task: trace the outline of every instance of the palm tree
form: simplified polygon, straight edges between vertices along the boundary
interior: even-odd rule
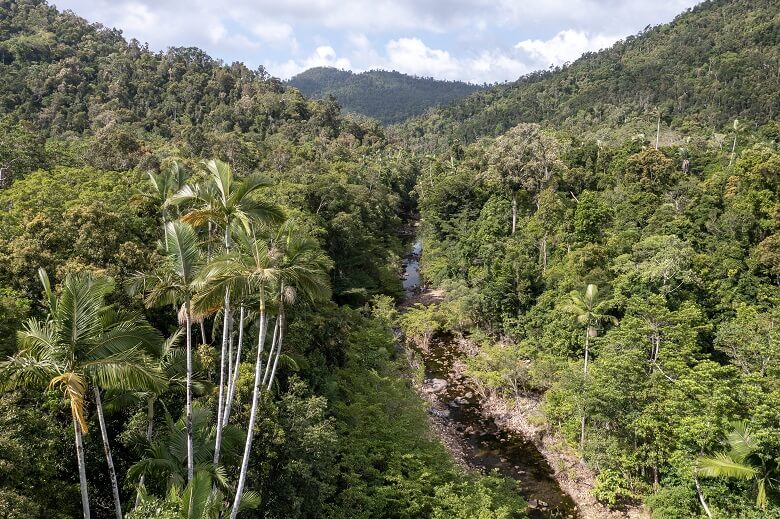
[[[587,381],[589,361],[589,338],[598,336],[598,324],[608,321],[617,326],[617,320],[614,316],[604,313],[605,302],[599,300],[599,292],[596,284],[588,284],[584,293],[573,291],[569,294],[569,299],[563,307],[563,311],[574,314],[577,323],[585,326],[585,337],[584,366],[583,370],[584,380]],[[584,450],[585,434],[585,413],[583,408],[581,419],[580,449]]]
[[[293,304],[299,300],[310,302],[330,299],[329,279],[327,273],[332,266],[331,260],[324,254],[315,240],[305,235],[293,224],[286,224],[281,227],[273,242],[274,248],[280,252],[280,259],[277,267],[279,284],[277,321],[263,383],[268,379],[267,388],[271,389],[281,353],[285,329],[286,319],[285,307]],[[269,376],[268,371],[272,364]]]
[[[218,478],[206,471],[198,471],[193,480],[185,488],[172,487],[166,496],[165,502],[174,505],[178,512],[178,517],[182,519],[220,519],[232,513],[232,506],[224,507],[224,495],[215,484]],[[238,512],[257,508],[260,503],[260,496],[255,492],[251,491],[244,493],[241,497],[238,508]]]
[[[254,232],[249,233],[239,230],[235,235],[237,247],[232,251],[214,259],[203,272],[203,289],[199,292],[196,302],[199,308],[211,308],[219,304],[221,295],[228,289],[240,300],[246,301],[253,300],[257,311],[258,338],[251,408],[246,440],[236,493],[236,500],[231,515],[233,519],[238,512],[238,504],[244,489],[250,455],[261,385],[263,352],[266,338],[269,301],[277,299],[270,293],[277,284],[279,275],[277,265],[279,252],[270,250],[266,241],[254,239]]]
[[[152,171],[147,172],[149,179],[149,184],[147,189],[138,194],[140,199],[149,201],[161,209],[161,225],[164,236],[166,224],[169,220],[168,211],[170,197],[180,191],[186,184],[186,182],[189,177],[189,173],[183,165],[175,160],[168,169],[156,173]]]
[[[221,161],[212,159],[201,164],[209,175],[208,185],[194,188],[188,185],[171,198],[171,202],[177,204],[187,203],[195,206],[182,217],[182,221],[196,226],[215,225],[223,230],[225,252],[230,252],[232,243],[231,236],[231,228],[236,221],[246,232],[250,232],[253,223],[269,223],[282,221],[284,217],[282,209],[275,204],[253,198],[252,194],[259,189],[270,185],[270,181],[259,175],[253,174],[241,181],[235,180],[230,165]],[[225,364],[228,357],[232,357],[232,352],[227,352],[231,325],[230,298],[230,290],[227,286],[224,293],[222,344],[220,358],[220,366],[217,419],[217,438],[214,463],[219,461],[225,394]]]
[[[758,443],[752,435],[746,422],[732,422],[732,430],[727,435],[728,451],[720,452],[712,456],[699,456],[696,461],[696,470],[698,474],[707,477],[722,477],[745,480],[755,480],[757,489],[756,506],[764,509],[767,504],[767,497],[766,488],[770,481],[770,470],[758,449]]]
[[[196,465],[193,480],[186,484],[186,454],[182,448],[186,434],[186,422],[184,418],[174,422],[169,414],[165,414],[165,425],[155,441],[149,444],[147,457],[136,463],[131,467],[128,475],[132,480],[148,476],[155,481],[164,482],[166,490],[166,501],[178,503],[182,518],[219,518],[230,512],[230,507],[226,511],[223,490],[228,489],[224,468],[212,463],[216,432],[211,425],[211,415],[209,411],[196,406],[193,410],[194,441]],[[226,458],[236,459],[240,456],[244,433],[238,428],[226,426],[223,432],[223,449]],[[259,503],[256,492],[246,492],[242,497],[240,508],[245,508],[248,504],[255,508]],[[148,494],[144,492],[140,500],[148,498]]]
[[[93,385],[115,503],[117,518],[122,515],[117,482],[105,427],[99,388],[128,391],[161,387],[163,383],[159,373],[152,365],[144,351],[145,347],[159,340],[159,336],[141,317],[119,314],[103,301],[115,285],[109,278],[87,274],[70,274],[64,279],[60,295],[55,295],[46,272],[40,268],[39,273],[44,289],[48,314],[45,321],[30,319],[19,333],[19,352],[0,365],[3,376],[3,387],[9,389],[22,387],[45,386],[62,390],[70,405],[74,431],[84,518],[90,518],[83,443],[83,434],[88,431],[86,416],[86,400],[89,383]]]
[[[195,289],[195,280],[201,266],[200,252],[195,231],[190,225],[179,221],[166,223],[165,241],[167,254],[165,262],[151,275],[138,274],[136,282],[146,294],[146,306],[170,304],[176,308],[180,324],[184,325],[186,340],[186,413],[188,425],[187,444],[187,453],[188,481],[191,481],[194,473],[192,438],[192,400],[193,378],[192,347],[192,328],[193,314],[191,304]]]
[[[146,456],[129,468],[128,477],[132,480],[140,480],[147,476],[154,482],[163,483],[167,491],[172,487],[184,487],[187,482],[187,455],[186,448],[187,422],[186,415],[175,421],[167,411],[164,416],[164,425],[154,440],[149,442]],[[193,446],[196,474],[205,471],[217,478],[220,485],[226,487],[226,482],[223,468],[212,462],[216,432],[213,426],[211,411],[195,405],[192,412],[193,433]],[[229,461],[238,459],[243,441],[243,432],[235,427],[226,427],[224,433],[224,448]]]

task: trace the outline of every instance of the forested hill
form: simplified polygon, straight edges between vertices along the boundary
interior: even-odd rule
[[[631,133],[655,133],[657,118],[660,113],[662,130],[670,140],[697,130],[722,131],[738,117],[758,127],[780,113],[780,4],[775,0],[710,0],[680,15],[671,23],[649,28],[598,53],[589,53],[567,66],[531,74],[511,83],[484,90],[408,122],[404,131],[419,141],[440,149],[452,141],[469,142],[483,135],[498,135],[521,122],[534,122],[566,128],[598,137],[598,129],[611,130],[622,128],[621,138],[630,137]]]
[[[327,67],[314,67],[291,78],[288,83],[309,97],[322,99],[332,94],[346,111],[362,114],[388,124],[401,122],[413,116],[421,114],[431,107],[444,104],[463,97],[481,89],[477,85],[456,81],[447,81],[411,76],[394,71],[374,70],[358,73]]]
[[[196,48],[173,48],[161,53],[39,0],[0,0],[0,466],[0,516],[21,519],[125,516],[129,519],[218,518],[270,518],[525,517],[525,505],[513,481],[462,472],[431,434],[422,404],[405,377],[405,361],[396,357],[392,326],[392,296],[404,293],[397,273],[403,248],[396,234],[409,210],[418,165],[386,139],[379,123],[342,114],[336,102],[308,100],[298,91],[239,63],[227,65]],[[207,283],[222,294],[211,304]],[[194,311],[196,285],[204,307]]]

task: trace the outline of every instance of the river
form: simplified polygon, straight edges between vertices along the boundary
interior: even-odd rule
[[[459,443],[466,463],[471,467],[487,472],[496,470],[505,477],[517,480],[521,486],[521,492],[530,505],[529,515],[532,519],[579,518],[574,501],[560,488],[547,461],[532,442],[521,435],[503,430],[495,421],[484,413],[477,393],[467,379],[455,369],[457,361],[465,355],[452,338],[440,337],[433,340],[427,351],[417,350],[425,367],[425,389],[434,396],[437,404],[430,412],[451,431]],[[422,289],[419,269],[422,247],[420,241],[416,241],[404,263],[405,268],[403,285],[408,301],[419,296]]]

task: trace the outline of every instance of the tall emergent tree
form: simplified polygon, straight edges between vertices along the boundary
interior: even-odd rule
[[[284,217],[282,209],[277,205],[252,196],[255,191],[271,183],[261,175],[253,174],[240,181],[235,179],[230,165],[215,158],[201,164],[209,175],[206,185],[194,186],[186,186],[171,198],[173,204],[188,204],[193,207],[181,218],[183,222],[198,226],[209,225],[209,230],[213,224],[222,231],[225,251],[229,253],[232,247],[231,228],[235,222],[248,233],[253,223],[262,223],[281,222]],[[227,286],[224,292],[222,342],[221,350],[217,418],[217,434],[214,463],[218,463],[219,459],[223,423],[226,380],[226,363],[229,356],[228,347],[231,325],[230,290]]]
[[[0,365],[4,389],[45,385],[62,390],[70,405],[73,422],[84,518],[90,518],[83,443],[83,434],[88,431],[86,404],[88,386],[93,385],[98,406],[100,406],[100,389],[131,391],[159,388],[163,383],[160,374],[144,351],[147,346],[161,339],[158,334],[140,317],[118,313],[105,303],[105,298],[115,287],[111,279],[86,273],[65,276],[59,295],[55,294],[45,271],[41,269],[39,273],[46,298],[47,315],[44,320],[30,319],[19,334],[19,352]],[[115,504],[117,518],[122,516],[117,481],[102,417],[100,419]],[[102,407],[97,408],[102,416]]]
[[[517,194],[522,189],[527,190],[538,204],[538,196],[550,181],[554,170],[560,166],[559,153],[560,145],[556,139],[546,134],[538,124],[528,124],[524,123],[516,126],[496,139],[485,153],[489,166],[488,170],[484,175],[487,179],[498,184],[510,194],[512,203],[512,234],[515,234],[517,221]]]
[[[193,478],[194,468],[192,438],[192,402],[193,380],[192,341],[192,324],[193,318],[191,302],[195,291],[195,279],[202,265],[196,232],[190,225],[177,221],[167,223],[164,239],[166,252],[165,261],[151,274],[139,274],[137,280],[146,296],[147,306],[164,305],[173,305],[176,309],[178,321],[185,326],[186,348],[186,399],[188,470],[188,482]]]
[[[574,314],[577,323],[585,326],[584,355],[584,362],[583,373],[584,379],[587,383],[589,361],[589,346],[590,338],[598,336],[598,325],[608,321],[617,326],[617,320],[614,316],[604,313],[605,301],[600,301],[598,287],[594,284],[588,284],[584,293],[573,291],[569,294],[569,299],[563,307],[564,311]],[[580,449],[584,450],[586,413],[583,408],[581,418]]]

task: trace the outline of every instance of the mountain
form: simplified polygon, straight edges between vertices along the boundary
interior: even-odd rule
[[[637,133],[655,134],[659,114],[662,129],[678,137],[688,135],[691,130],[722,131],[731,126],[735,117],[758,127],[780,114],[780,4],[775,0],[710,0],[677,16],[671,23],[647,28],[636,36],[629,36],[608,49],[586,54],[571,64],[525,76],[514,82],[482,90],[406,123],[405,130],[409,136],[440,148],[448,142],[469,142],[485,135],[499,135],[520,122],[535,122],[591,134],[601,129],[621,129],[621,139]]]
[[[291,78],[287,83],[299,90],[308,97],[323,98],[333,95],[346,112],[352,112],[368,116],[387,124],[399,123],[413,116],[424,113],[430,107],[444,104],[481,90],[480,86],[457,81],[445,81],[421,77],[411,76],[394,71],[374,70],[358,73],[327,67],[316,67],[307,70]]]

